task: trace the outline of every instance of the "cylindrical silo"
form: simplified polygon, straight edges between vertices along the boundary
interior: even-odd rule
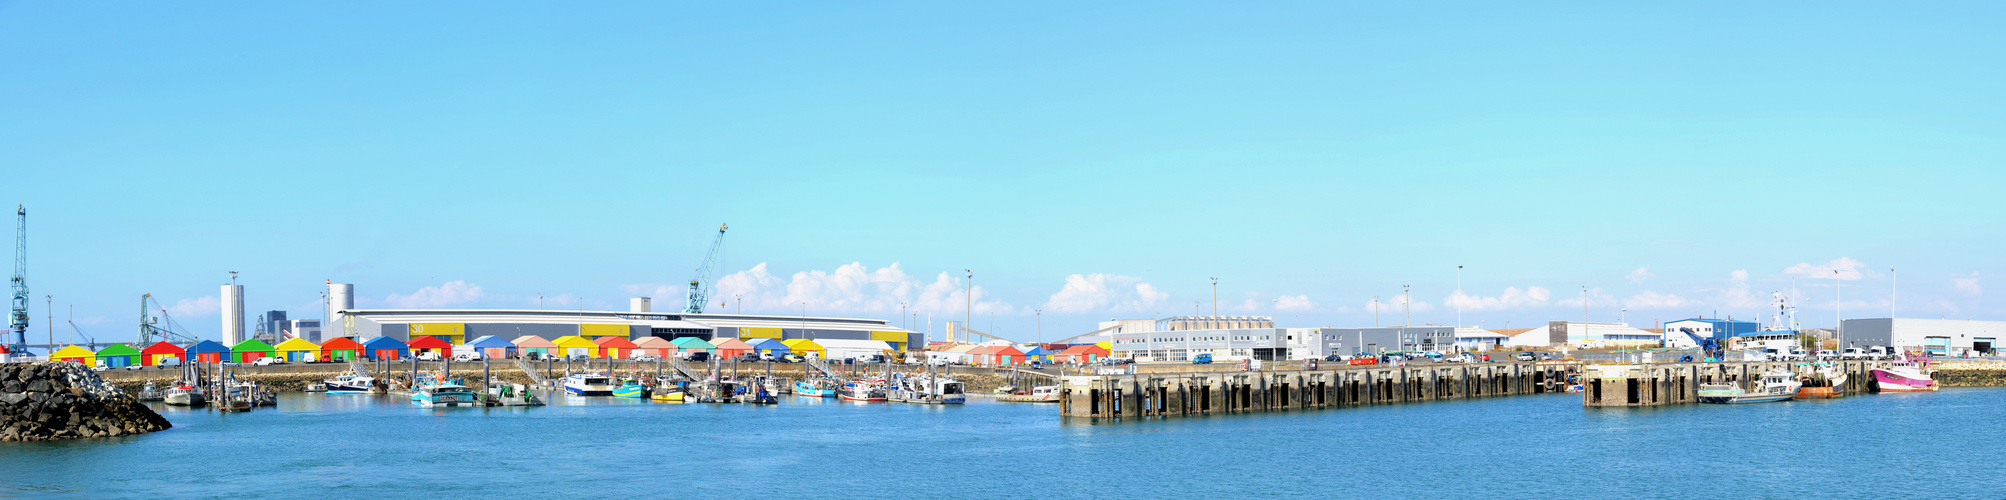
[[[233,346],[244,340],[243,332],[244,326],[243,285],[222,285],[221,289],[222,323],[222,336],[225,346]]]
[[[354,308],[354,284],[334,284],[330,283],[328,292],[329,302],[328,323],[321,326],[324,332],[330,331],[337,332],[326,336],[348,336],[352,333],[346,329],[347,325],[344,311]]]
[[[630,312],[651,312],[651,297],[632,297],[630,300]]]

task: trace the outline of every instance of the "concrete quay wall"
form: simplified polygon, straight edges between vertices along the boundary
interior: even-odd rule
[[[1154,372],[1118,375],[1068,376],[1061,386],[1060,412],[1062,416],[1094,418],[1144,418],[1296,410],[1361,405],[1564,392],[1570,377],[1579,373],[1579,365],[1572,362],[1509,362],[1501,363],[1343,366],[1317,370]]]

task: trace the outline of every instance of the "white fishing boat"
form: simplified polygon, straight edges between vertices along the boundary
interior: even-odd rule
[[[1755,390],[1748,390],[1736,384],[1702,384],[1697,394],[1700,403],[1731,404],[1785,401],[1794,398],[1802,384],[1794,373],[1781,369],[1764,372],[1761,377]]]
[[[611,378],[607,375],[595,373],[574,373],[569,375],[564,379],[563,386],[564,390],[571,394],[585,396],[612,396],[615,387]]]
[[[545,404],[527,389],[529,388],[522,384],[509,384],[499,387],[492,387],[488,389],[490,406],[542,406]]]
[[[841,399],[848,401],[880,402],[887,401],[888,391],[883,379],[866,379],[849,382],[839,388],[839,395]]]
[[[157,388],[154,382],[149,379],[139,393],[138,400],[144,402],[150,402],[161,401],[164,399],[165,393]]]
[[[183,383],[168,389],[163,399],[166,404],[180,406],[201,406],[207,404],[207,397],[203,390],[192,385]]]
[[[475,407],[484,406],[477,392],[470,388],[455,381],[420,385],[411,397],[414,404],[423,407]]]
[[[921,375],[898,378],[888,394],[888,399],[892,401],[919,404],[965,404],[966,398],[963,384],[949,376],[935,377]]]
[[[349,372],[326,380],[322,383],[327,394],[369,394],[375,385],[375,379],[367,376],[361,376]]]

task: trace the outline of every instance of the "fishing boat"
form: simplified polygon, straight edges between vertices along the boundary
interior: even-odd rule
[[[733,397],[734,402],[749,404],[777,404],[779,400],[771,384],[756,380],[751,383],[740,385]]]
[[[1702,384],[1696,395],[1700,403],[1729,404],[1785,401],[1793,398],[1802,384],[1793,372],[1778,369],[1763,372],[1757,390],[1747,390],[1735,384]]]
[[[166,404],[180,406],[201,406],[206,404],[207,398],[204,392],[199,388],[189,384],[183,383],[167,390],[163,399]]]
[[[819,378],[811,381],[799,381],[794,383],[794,393],[799,396],[810,397],[832,398],[837,396],[839,385],[835,380],[827,378]]]
[[[302,392],[308,392],[312,393],[317,392],[327,392],[327,385],[324,383],[313,383],[306,386],[302,389]]]
[[[346,373],[326,380],[322,383],[327,394],[367,394],[371,392],[375,383],[375,378],[357,375],[352,373]]]
[[[417,386],[411,397],[414,404],[423,407],[474,407],[485,406],[477,392],[465,385],[458,379],[427,383]]]
[[[148,380],[138,395],[138,400],[144,402],[153,402],[164,400],[165,393],[156,388],[154,381]]]
[[[1036,386],[1027,394],[1002,396],[996,397],[997,401],[1008,402],[1040,403],[1059,402],[1060,398],[1059,385],[1049,385],[1047,386]]]
[[[950,376],[930,376],[918,375],[900,378],[890,398],[895,401],[919,404],[965,404],[966,398],[964,385]]]
[[[878,402],[887,401],[888,396],[884,381],[879,379],[869,379],[849,382],[841,386],[838,393],[840,398],[847,401],[855,401]]]
[[[595,373],[574,373],[569,375],[564,379],[563,386],[564,390],[571,394],[585,396],[603,396],[612,395],[615,388],[612,384],[612,380],[608,376]]]
[[[489,388],[488,406],[543,406],[544,404],[522,384],[510,384],[505,386]]]
[[[1939,386],[1933,379],[1934,370],[1930,368],[1928,360],[1924,359],[1911,358],[1906,360],[1892,363],[1888,367],[1871,369],[1870,371],[1879,392],[1917,392],[1938,390]]]
[[[666,403],[683,403],[688,401],[687,395],[681,388],[672,386],[658,388],[650,394],[650,399],[655,402]]]
[[[1815,365],[1816,369],[1809,375],[1799,377],[1803,384],[1795,395],[1795,399],[1826,399],[1837,398],[1845,396],[1845,386],[1849,375],[1828,362]]]
[[[611,393],[614,397],[629,398],[649,398],[650,392],[648,388],[635,379],[629,378],[623,378],[618,386],[613,389]]]
[[[223,412],[250,412],[253,408],[252,403],[248,401],[238,400],[226,400],[218,405],[217,409]]]

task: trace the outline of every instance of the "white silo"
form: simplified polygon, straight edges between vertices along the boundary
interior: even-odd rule
[[[632,297],[630,300],[630,312],[651,312],[651,297]]]
[[[244,340],[243,332],[244,326],[243,285],[230,284],[221,286],[222,326],[222,338],[225,346],[233,346]]]
[[[329,304],[328,322],[322,325],[322,332],[337,332],[326,336],[348,336],[352,334],[347,330],[346,318],[343,312],[354,308],[354,284],[336,284],[328,283],[328,289]]]

